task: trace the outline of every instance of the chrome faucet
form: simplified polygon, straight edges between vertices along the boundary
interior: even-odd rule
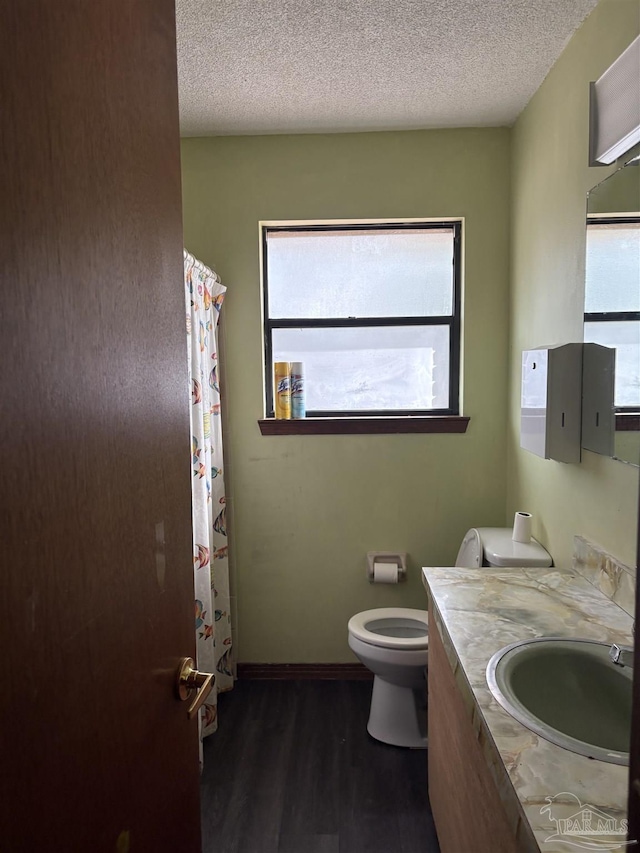
[[[627,646],[621,646],[617,644],[613,644],[610,649],[609,654],[612,663],[622,667],[633,667],[633,647]]]

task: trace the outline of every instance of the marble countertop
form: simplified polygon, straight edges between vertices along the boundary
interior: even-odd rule
[[[574,846],[553,836],[559,828],[553,819],[567,819],[586,804],[619,822],[626,817],[628,768],[589,759],[546,741],[512,718],[492,697],[485,678],[486,665],[494,653],[510,643],[541,636],[578,637],[613,643],[631,644],[633,619],[576,571],[553,568],[494,569],[423,568],[423,582],[434,608],[436,627],[443,639],[445,649],[509,819],[523,851],[541,851],[545,853],[566,853],[570,850],[623,850],[620,836],[594,838],[594,845]],[[549,808],[548,797],[556,798]]]

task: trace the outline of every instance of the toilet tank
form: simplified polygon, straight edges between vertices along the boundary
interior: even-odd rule
[[[482,566],[505,567],[547,567],[552,565],[552,559],[548,552],[533,538],[526,544],[512,541],[512,528],[472,528],[465,534],[456,559],[455,567],[478,568]]]
[[[477,531],[483,547],[484,565],[496,567],[548,567],[552,565],[552,558],[543,546],[532,537],[528,544],[512,541],[512,528],[478,528]]]

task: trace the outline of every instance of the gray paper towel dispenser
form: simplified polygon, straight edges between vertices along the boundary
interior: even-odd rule
[[[522,362],[521,416],[521,447],[543,458],[569,463],[581,461],[581,407],[582,385],[582,343],[571,343],[559,346],[542,347],[523,351]]]
[[[593,343],[584,343],[583,364],[582,437],[581,444],[583,448],[607,456],[614,456],[616,422],[615,421],[614,386],[615,376],[615,349]]]

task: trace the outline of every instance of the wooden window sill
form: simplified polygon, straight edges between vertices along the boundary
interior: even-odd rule
[[[640,431],[640,413],[634,413],[620,412],[615,415],[616,431]]]
[[[328,417],[297,419],[283,419],[265,418],[258,421],[262,435],[329,435],[352,434],[398,434],[421,433],[466,433],[470,417],[447,415],[427,416],[346,417]]]

